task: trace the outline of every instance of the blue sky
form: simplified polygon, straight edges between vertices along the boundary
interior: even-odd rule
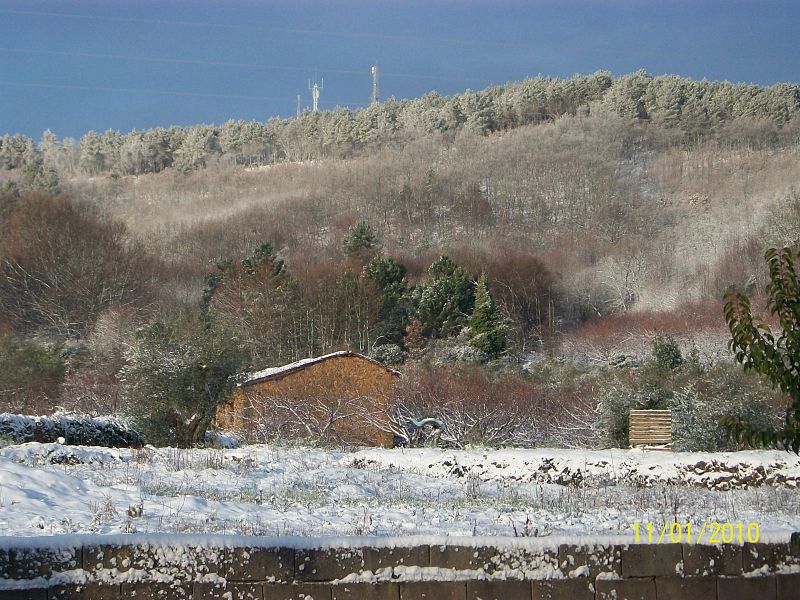
[[[49,127],[60,137],[78,137],[90,129],[123,131],[154,127],[293,116],[298,92],[304,106],[311,104],[308,79],[325,80],[319,107],[367,105],[371,89],[370,66],[379,64],[382,97],[414,98],[433,90],[446,95],[537,75],[564,77],[607,69],[618,75],[644,68],[651,73],[765,84],[800,81],[800,3],[796,0],[639,0],[482,1],[478,0],[263,1],[221,0],[161,1],[143,0],[0,0],[0,133],[22,133],[37,138]]]

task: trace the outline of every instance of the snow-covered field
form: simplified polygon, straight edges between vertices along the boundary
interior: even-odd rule
[[[553,449],[513,450],[366,449],[350,453],[303,447],[254,446],[231,450],[121,449],[30,443],[0,449],[0,536],[37,536],[54,534],[147,532],[214,533],[277,536],[540,536],[621,536],[632,541],[633,523],[733,521],[760,524],[763,539],[783,539],[800,527],[800,461],[796,455],[773,451],[703,454],[619,450],[587,451]]]

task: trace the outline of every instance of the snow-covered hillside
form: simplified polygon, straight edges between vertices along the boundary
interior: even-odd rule
[[[305,447],[255,446],[232,450],[120,449],[29,443],[0,449],[0,537],[71,533],[180,532],[321,536],[334,535],[584,536],[618,535],[630,540],[634,523],[729,521],[760,524],[762,538],[783,538],[800,529],[800,461],[795,455],[773,451],[703,454],[619,450],[587,451],[553,449],[509,450],[368,449],[345,453]]]

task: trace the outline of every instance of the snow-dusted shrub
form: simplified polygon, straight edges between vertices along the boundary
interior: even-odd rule
[[[241,444],[238,438],[234,435],[228,432],[218,431],[208,431],[205,435],[204,442],[207,447],[223,449],[232,449],[239,448]]]
[[[92,417],[73,413],[62,412],[47,416],[38,416],[20,415],[5,413],[0,415],[0,438],[8,438],[17,443],[34,441],[41,442],[55,442],[62,438],[66,444],[72,444],[113,447],[124,447],[139,446],[143,443],[140,435],[131,429],[125,421],[112,417]]]
[[[628,446],[629,424],[628,417],[630,410],[643,408],[633,389],[623,385],[615,385],[601,394],[597,401],[597,419],[594,424],[594,429],[596,430],[599,442],[602,447],[624,447]]]
[[[733,366],[716,367],[702,379],[690,383],[675,392],[669,404],[672,411],[673,433],[673,446],[676,450],[695,451],[719,451],[740,449],[742,445],[731,439],[724,427],[719,423],[723,416],[732,416],[756,429],[765,429],[773,427],[780,423],[780,410],[769,402],[770,392],[756,377],[742,373]]]
[[[673,413],[672,417],[673,445],[674,450],[695,451],[727,450],[731,444],[724,430],[719,424],[719,418],[726,412],[717,400],[706,397],[698,393],[696,382],[675,393],[671,406]]]
[[[651,352],[655,365],[665,371],[669,371],[678,368],[683,362],[683,357],[680,349],[677,343],[672,336],[662,334],[658,334],[653,340]]]
[[[384,344],[375,348],[371,355],[372,358],[384,364],[391,365],[398,365],[404,363],[404,357],[403,352],[399,345],[395,344]]]
[[[467,344],[443,344],[438,346],[434,361],[437,365],[442,366],[455,363],[474,364],[482,364],[488,361],[489,357],[487,353],[480,349]]]
[[[629,447],[629,416],[630,410],[653,409],[668,409],[672,394],[670,390],[659,385],[655,385],[651,382],[615,380],[598,395],[596,402],[596,411],[597,417],[594,426],[600,444],[604,447]]]
[[[629,412],[633,409],[668,409],[672,411],[673,449],[684,451],[720,451],[740,448],[736,441],[729,438],[724,427],[720,423],[720,417],[731,415],[757,428],[767,428],[779,422],[780,412],[778,404],[772,404],[773,394],[756,376],[744,374],[731,365],[719,365],[706,371],[690,370],[679,374],[674,380],[662,381],[657,386],[647,379],[651,374],[644,369],[631,373],[627,379],[615,378],[597,398],[597,419],[594,425],[602,446],[628,447]]]

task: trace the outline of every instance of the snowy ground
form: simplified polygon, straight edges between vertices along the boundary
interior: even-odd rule
[[[0,536],[35,536],[74,533],[126,533],[139,532],[214,533],[277,536],[410,536],[429,535],[478,536],[621,536],[632,539],[633,523],[733,521],[760,524],[763,539],[782,539],[800,528],[800,461],[795,455],[773,451],[709,454],[630,451],[626,450],[584,451],[552,449],[522,450],[393,450],[369,449],[346,453],[306,447],[256,446],[233,450],[119,449],[28,443],[0,449]]]

